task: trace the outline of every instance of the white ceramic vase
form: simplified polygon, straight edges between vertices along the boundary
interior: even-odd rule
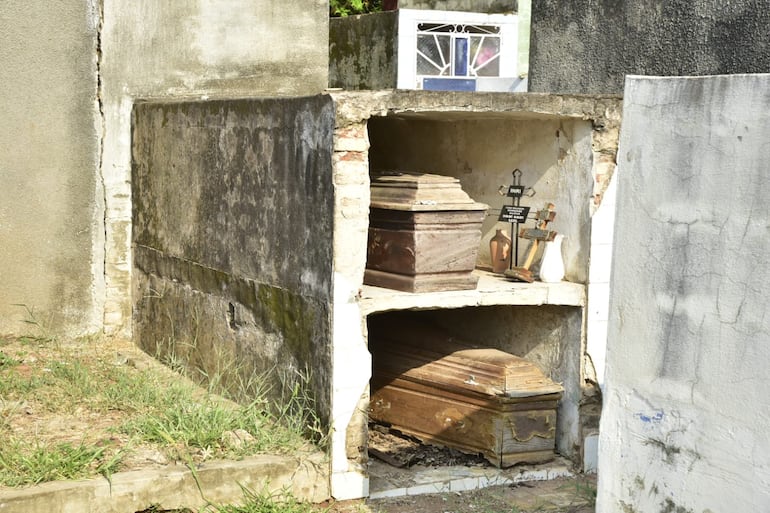
[[[539,272],[539,277],[542,282],[551,283],[561,282],[564,277],[565,271],[562,253],[562,243],[565,235],[557,234],[553,241],[546,242]]]

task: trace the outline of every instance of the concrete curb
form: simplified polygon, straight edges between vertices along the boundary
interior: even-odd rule
[[[370,466],[370,500],[438,493],[459,492],[478,490],[490,487],[536,482],[545,482],[563,478],[574,478],[575,474],[571,471],[569,461],[558,457],[555,461],[537,465],[521,465],[505,469],[486,467],[468,467],[464,466],[413,468],[407,471],[386,466],[387,464],[376,462]]]
[[[239,503],[243,496],[242,487],[256,492],[290,490],[298,499],[320,502],[329,498],[328,460],[324,454],[315,453],[301,457],[265,455],[248,458],[240,461],[222,461],[203,464],[194,473],[186,466],[176,465],[159,469],[138,470],[113,474],[110,480],[99,478],[81,481],[52,482],[24,489],[0,492],[0,513],[134,513],[156,505],[161,509],[189,508],[194,510],[210,503]]]

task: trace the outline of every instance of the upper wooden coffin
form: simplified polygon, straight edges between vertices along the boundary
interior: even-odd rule
[[[442,211],[471,210],[486,211],[489,206],[474,201],[462,189],[458,179],[448,176],[424,173],[389,172],[372,176],[370,190],[371,194],[370,207],[379,209],[417,211]]]

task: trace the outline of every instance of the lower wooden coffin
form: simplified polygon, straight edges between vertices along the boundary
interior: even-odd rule
[[[549,379],[532,363],[524,359],[496,349],[476,347],[466,342],[457,341],[429,325],[410,323],[399,325],[394,335],[394,326],[378,327],[370,325],[370,347],[373,357],[373,376],[371,384],[370,418],[429,444],[451,447],[467,453],[480,454],[497,467],[507,467],[515,464],[544,462],[554,458],[557,406],[564,388]]]

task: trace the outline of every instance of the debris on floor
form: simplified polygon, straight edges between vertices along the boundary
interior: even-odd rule
[[[490,465],[483,456],[464,453],[456,449],[423,444],[418,440],[380,425],[371,425],[369,432],[369,455],[398,468],[406,468],[416,465],[432,467],[456,465],[486,467]]]

